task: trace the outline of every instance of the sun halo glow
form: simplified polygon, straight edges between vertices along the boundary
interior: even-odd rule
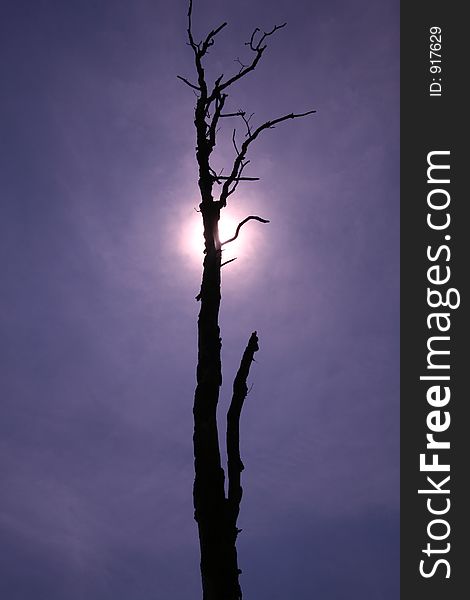
[[[189,253],[199,264],[203,255],[204,245],[202,217],[198,214],[193,217],[187,227],[183,239],[183,245],[185,253]],[[223,242],[229,239],[235,235],[236,228],[241,219],[239,219],[229,214],[222,214],[219,223],[219,233],[220,241]],[[236,240],[223,249],[224,253],[223,261],[233,258],[233,251],[242,249],[244,245],[242,237],[244,232],[242,231]]]

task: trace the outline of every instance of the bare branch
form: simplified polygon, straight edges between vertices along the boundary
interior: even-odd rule
[[[241,227],[246,223],[251,220],[256,220],[262,223],[268,223],[271,221],[263,219],[258,216],[249,216],[239,223],[236,229],[235,235],[231,238],[221,243],[221,247],[222,246],[229,243],[233,241],[238,237]]]
[[[221,94],[216,96],[215,101],[215,109],[214,113],[209,129],[209,135],[210,149],[212,150],[216,144],[216,140],[217,126],[221,113],[227,97],[227,94]]]
[[[244,112],[241,116],[246,126],[247,130],[246,137],[250,136],[251,134],[250,120],[251,120],[254,115],[254,113],[251,113],[251,114],[247,119]]]
[[[234,117],[241,117],[244,122],[246,127],[247,127],[247,135],[251,134],[250,124],[249,123],[255,113],[251,113],[251,114],[247,119],[246,116],[246,111],[242,111],[241,109],[237,111],[232,113],[225,113],[220,115],[221,118]]]
[[[243,181],[258,181],[261,179],[258,177],[238,177],[234,179],[236,180]],[[230,177],[217,175],[217,178],[221,180],[228,180],[229,178]]]
[[[197,44],[195,44],[192,33],[192,0],[189,0],[188,15],[188,29],[187,29],[189,41],[191,46],[195,52],[199,49],[198,48]]]
[[[201,43],[195,43],[192,31],[192,0],[189,0],[188,15],[188,29],[187,29],[189,44],[192,48],[194,52],[196,68],[198,75],[198,82],[201,93],[200,102],[200,106],[203,107],[207,98],[207,84],[206,84],[204,71],[201,60]]]
[[[245,45],[249,45],[251,50],[256,51],[257,49],[257,47],[253,45],[254,40],[255,36],[260,30],[258,27],[256,28],[255,28],[252,34],[249,42],[245,42]]]
[[[237,62],[240,66],[240,72],[249,65],[244,64],[239,58],[238,56],[235,60],[234,58],[234,62]]]
[[[240,152],[237,146],[236,141],[236,129],[233,130],[232,138],[232,142],[237,155],[238,157],[240,154]]]
[[[227,197],[233,194],[236,190],[238,186],[240,181],[244,179],[241,176],[244,169],[249,163],[251,161],[247,160],[249,161],[241,162],[240,167],[236,178],[235,178],[233,187],[228,191],[227,196]]]
[[[195,113],[195,123],[197,131],[197,157],[200,169],[200,174],[207,173],[206,178],[199,180],[204,189],[204,195],[209,197],[211,181],[219,183],[220,179],[214,175],[209,163],[210,156],[215,146],[219,119],[223,117],[241,117],[246,127],[245,140],[239,149],[233,131],[232,142],[236,153],[236,157],[229,177],[225,178],[220,199],[222,207],[226,205],[226,200],[229,195],[233,194],[240,180],[240,175],[246,165],[245,157],[248,146],[259,134],[264,129],[271,128],[277,123],[288,118],[292,118],[305,115],[287,115],[271,122],[267,122],[254,131],[250,125],[250,121],[253,115],[246,117],[245,111],[239,110],[232,113],[222,113],[227,95],[223,91],[256,67],[266,47],[265,39],[284,27],[286,23],[274,26],[272,30],[263,32],[258,28],[253,31],[250,40],[246,43],[255,54],[251,64],[245,65],[239,58],[235,59],[241,66],[240,72],[224,82],[221,74],[215,81],[212,91],[208,91],[202,59],[213,44],[215,36],[226,26],[226,22],[209,32],[203,42],[195,43],[192,31],[192,0],[189,0],[188,17],[188,34],[189,44],[194,51],[196,68],[198,77],[197,85],[183,77],[177,76],[194,91],[199,93]],[[215,102],[214,109],[210,108]]]
[[[206,38],[202,45],[200,50],[201,56],[205,55],[209,47],[213,45],[214,43],[214,38],[227,24],[227,22],[224,22],[217,28],[209,33]]]
[[[190,82],[185,78],[181,76],[177,75],[177,78],[181,80],[185,83],[190,87],[198,91],[200,91],[200,87],[196,86],[198,85],[193,84]]]
[[[188,15],[188,31],[189,45],[194,49],[195,54],[199,56],[199,59],[203,57],[207,52],[208,48],[214,44],[214,38],[227,24],[227,22],[222,23],[219,27],[209,32],[203,42],[195,43],[192,32],[192,0],[189,0]]]
[[[220,78],[214,87],[208,98],[209,105],[214,99],[217,94],[224,90],[256,68],[267,45],[263,43],[265,39],[273,34],[280,29],[286,26],[286,22],[281,25],[276,25],[270,32],[264,32],[256,44],[255,41],[255,36],[261,30],[256,27],[251,36],[250,41],[245,43],[256,54],[249,65],[244,65],[237,57],[236,61],[242,65],[238,73],[222,83]]]
[[[220,264],[222,265],[219,266],[223,267],[223,266],[228,264],[236,260],[238,258],[236,257],[233,258],[228,260]]]
[[[209,168],[209,172],[213,179],[213,181],[220,185],[221,184],[219,176],[211,166],[209,164],[208,170]]]
[[[228,502],[233,524],[236,525],[236,520],[238,515],[243,491],[241,485],[241,472],[245,469],[240,457],[239,438],[239,423],[244,401],[248,393],[247,382],[251,365],[254,360],[254,355],[259,349],[257,332],[255,331],[251,335],[243,356],[233,384],[233,393],[231,403],[227,415],[227,429],[226,438],[227,442],[228,484]]]
[[[255,29],[251,37],[250,41],[244,44],[249,46],[251,50],[255,52],[256,54],[252,61],[249,65],[242,67],[239,72],[221,85],[220,88],[222,90],[228,87],[255,69],[263,53],[267,46],[261,44],[264,42],[265,38],[273,34],[278,30],[285,27],[286,23],[281,24],[283,25],[276,26],[269,32],[264,32],[257,44],[255,46],[254,41],[255,35],[260,31],[259,27]]]
[[[221,118],[230,117],[244,116],[246,114],[245,111],[240,110],[238,111],[233,113],[229,113],[221,114]]]
[[[231,194],[230,188],[231,184],[235,181],[239,174],[241,166],[244,160],[250,144],[257,138],[262,131],[273,128],[277,124],[290,119],[300,118],[312,114],[316,112],[316,110],[312,110],[302,113],[291,113],[266,122],[261,125],[254,131],[248,135],[242,144],[240,150],[237,150],[237,155],[234,161],[231,173],[224,183],[220,198],[221,206],[225,206],[227,197]],[[242,118],[246,121],[245,117]]]
[[[262,47],[261,45],[264,41],[266,37],[270,36],[280,29],[285,27],[288,24],[285,22],[280,25],[275,25],[270,32],[263,32],[263,34],[256,45],[254,45],[254,39],[256,35],[261,30],[256,27],[252,34],[250,41],[245,43],[245,45],[249,45],[252,51],[258,51],[265,48],[266,46]]]

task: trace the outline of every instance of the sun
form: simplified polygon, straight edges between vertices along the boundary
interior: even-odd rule
[[[194,214],[188,222],[182,237],[182,248],[185,254],[190,254],[199,265],[203,256],[204,247],[203,228],[202,219],[200,214]],[[226,214],[222,211],[219,223],[219,233],[220,241],[223,242],[229,239],[235,235],[236,227],[241,220],[230,214]],[[244,245],[242,233],[236,240],[232,242],[223,249],[223,260],[227,260],[234,257],[234,251],[238,251],[242,250]]]

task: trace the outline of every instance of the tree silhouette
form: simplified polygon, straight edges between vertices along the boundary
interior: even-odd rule
[[[242,110],[224,112],[229,88],[256,68],[266,48],[267,39],[287,24],[277,25],[265,33],[256,27],[246,45],[252,54],[251,61],[247,65],[236,59],[241,69],[227,79],[222,73],[211,86],[207,83],[204,62],[209,48],[214,45],[215,37],[227,26],[226,22],[209,32],[202,41],[196,43],[192,28],[192,0],[189,0],[187,36],[194,55],[197,79],[195,83],[182,76],[177,76],[195,92],[197,98],[194,122],[196,129],[196,156],[199,172],[198,182],[201,198],[199,207],[203,222],[203,233],[205,243],[201,289],[196,298],[200,303],[198,322],[198,348],[197,381],[193,406],[195,475],[193,493],[195,516],[199,533],[203,600],[241,600],[242,594],[240,586],[236,544],[238,532],[237,523],[242,495],[241,474],[244,467],[240,457],[239,442],[239,423],[244,401],[248,392],[247,383],[251,364],[258,349],[258,337],[256,331],[251,334],[233,384],[233,395],[227,415],[226,439],[228,488],[225,493],[225,474],[221,464],[216,413],[222,380],[219,312],[221,297],[221,267],[229,262],[221,263],[222,246],[236,239],[242,226],[252,219],[266,224],[267,220],[253,214],[240,221],[233,238],[220,242],[218,225],[221,211],[227,204],[227,200],[236,190],[241,181],[252,181],[259,178],[241,176],[250,161],[246,158],[249,148],[262,132],[284,121],[312,114],[313,110],[298,114],[292,113],[267,121],[256,127],[251,124],[252,117]],[[232,130],[232,140],[235,156],[228,176],[217,174],[211,166],[210,159],[215,147],[221,119],[239,119],[245,131],[243,142],[237,142],[236,128]],[[214,185],[220,186],[218,199],[214,199]]]

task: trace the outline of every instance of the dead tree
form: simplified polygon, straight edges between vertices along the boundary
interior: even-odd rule
[[[204,65],[208,49],[214,45],[215,38],[226,26],[225,22],[209,32],[202,41],[196,43],[192,28],[192,0],[189,0],[187,40],[193,52],[197,79],[193,82],[183,76],[177,76],[197,95],[194,122],[196,129],[196,156],[199,172],[198,182],[201,198],[199,206],[203,222],[205,248],[201,289],[196,298],[200,303],[198,322],[198,349],[197,382],[194,400],[194,437],[195,478],[193,492],[195,516],[199,531],[203,600],[240,600],[242,596],[239,580],[239,570],[236,551],[237,521],[242,496],[241,475],[243,468],[239,448],[239,425],[240,415],[247,392],[247,380],[254,354],[258,349],[258,339],[256,331],[251,334],[234,381],[232,401],[228,411],[226,431],[228,488],[225,493],[225,474],[221,464],[216,413],[222,380],[219,317],[221,288],[222,246],[237,238],[242,226],[252,219],[266,224],[268,220],[251,215],[239,223],[233,238],[220,242],[218,225],[221,211],[241,181],[252,181],[258,178],[241,176],[249,161],[246,157],[251,145],[263,131],[273,128],[279,123],[311,114],[315,111],[280,116],[254,127],[246,111],[224,112],[230,88],[256,68],[266,48],[266,40],[286,24],[277,25],[267,32],[255,29],[246,45],[251,53],[251,60],[245,65],[237,58],[240,70],[227,78],[222,73],[212,85],[208,85]],[[215,147],[221,119],[238,119],[246,133],[241,142],[237,142],[236,128],[232,134],[234,159],[228,176],[217,174],[211,165],[210,159]],[[219,186],[218,198],[214,198],[214,186]]]

